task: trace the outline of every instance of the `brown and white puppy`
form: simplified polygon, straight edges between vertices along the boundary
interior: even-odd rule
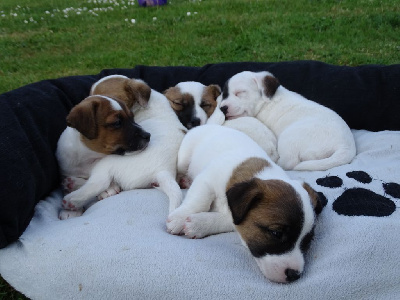
[[[190,129],[196,126],[202,125],[206,123],[208,118],[212,115],[217,105],[216,99],[221,93],[221,88],[217,85],[212,85],[206,86],[198,82],[189,81],[191,82],[183,82],[179,83],[174,87],[167,89],[164,93],[182,124],[188,129]]]
[[[139,150],[143,150],[148,144],[150,139],[150,134],[142,129],[133,119],[133,114],[123,102],[104,96],[97,95],[88,97],[72,108],[67,117],[67,127],[61,135],[58,142],[56,154],[63,180],[62,184],[65,194],[72,192],[82,186],[87,180],[94,166],[99,160],[107,155],[113,154],[122,155],[129,155]],[[118,188],[111,186],[108,192],[113,193],[119,192]],[[60,217],[65,218],[61,213]]]
[[[356,146],[352,132],[344,120],[334,111],[315,102],[311,101],[296,93],[288,90],[279,83],[278,79],[268,72],[252,72],[246,71],[237,74],[230,78],[225,85],[222,95],[221,110],[225,113],[227,120],[245,116],[255,117],[266,125],[276,135],[279,158],[277,164],[287,170],[325,170],[351,162],[356,153]]]
[[[88,203],[91,198],[99,193],[112,183],[118,186],[123,190],[157,187],[167,195],[170,201],[170,211],[179,206],[182,199],[182,193],[176,181],[177,159],[178,149],[187,129],[181,123],[164,95],[152,89],[142,80],[132,79],[119,75],[113,75],[104,78],[93,86],[92,93],[104,92],[113,97],[128,99],[133,96],[133,101],[131,105],[131,109],[135,116],[135,121],[145,130],[151,133],[151,139],[146,150],[131,156],[123,156],[109,155],[100,160],[94,167],[87,182],[79,189],[65,196],[63,200],[63,207],[73,210],[79,209]],[[125,98],[124,93],[128,94]]]
[[[187,176],[192,183],[181,206],[171,213],[167,220],[167,230],[172,234],[184,234],[191,238],[201,238],[208,235],[236,230],[252,254],[265,277],[272,281],[284,283],[296,280],[301,276],[304,268],[304,254],[312,239],[316,215],[322,208],[316,193],[311,187],[302,182],[290,179],[286,173],[272,161],[261,147],[245,134],[233,129],[216,125],[204,125],[190,130],[182,142],[178,156],[178,172]]]

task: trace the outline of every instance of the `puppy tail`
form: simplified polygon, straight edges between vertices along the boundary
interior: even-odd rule
[[[353,147],[343,147],[334,152],[330,157],[325,158],[317,160],[313,160],[303,161],[296,165],[292,170],[301,171],[324,171],[332,168],[338,166],[350,163],[356,154],[356,150],[355,146]]]

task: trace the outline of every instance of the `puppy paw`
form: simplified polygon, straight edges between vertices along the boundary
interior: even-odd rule
[[[110,187],[99,195],[98,194],[97,198],[99,201],[109,197],[112,196],[119,194],[121,191],[122,190],[119,185],[115,184],[111,184]]]
[[[62,207],[63,209],[75,211],[82,208],[84,206],[85,202],[77,199],[74,199],[74,194],[75,196],[76,191],[73,192],[67,195],[65,195],[62,201]]]
[[[59,219],[61,220],[65,220],[67,219],[81,216],[83,213],[83,209],[79,209],[74,211],[70,210],[62,209],[59,214]]]
[[[200,239],[210,234],[202,227],[202,223],[203,225],[202,218],[197,216],[199,214],[192,214],[191,216],[187,217],[184,224],[183,231],[184,235],[188,237],[189,238],[196,239]]]
[[[191,181],[188,177],[184,176],[180,178],[179,179],[178,183],[180,188],[183,189],[188,189],[191,185],[192,182]]]
[[[63,191],[64,194],[68,194],[76,190],[85,184],[87,180],[83,178],[70,176],[69,177],[65,177],[61,183],[61,184]]]
[[[175,235],[179,235],[183,234],[183,231],[185,223],[187,216],[182,216],[172,213],[171,213],[168,218],[166,224],[167,227],[167,231],[171,234]]]

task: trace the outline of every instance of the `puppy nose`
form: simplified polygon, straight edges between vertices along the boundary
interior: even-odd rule
[[[225,115],[226,115],[228,110],[228,106],[223,106],[220,108],[221,110],[224,114]]]
[[[139,134],[142,138],[146,140],[150,140],[151,134],[145,131],[141,131]]]
[[[201,122],[199,118],[196,118],[192,119],[191,123],[192,127],[194,127],[199,126]]]
[[[288,282],[292,282],[295,281],[300,278],[301,275],[300,272],[297,271],[292,269],[286,269],[285,272],[286,278]]]

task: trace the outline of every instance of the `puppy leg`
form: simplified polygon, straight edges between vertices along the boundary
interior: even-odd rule
[[[232,222],[231,217],[219,212],[199,212],[201,213],[191,214],[185,221],[183,232],[187,237],[192,238],[202,238],[211,235],[220,233],[233,231],[234,227]]]
[[[172,176],[170,172],[164,171],[157,173],[156,178],[157,182],[155,187],[157,187],[167,195],[169,199],[169,213],[170,213],[178,207],[182,202],[182,193],[180,188],[174,176]]]
[[[87,179],[86,179],[79,177],[72,176],[68,176],[63,179],[61,184],[63,189],[63,193],[66,194],[71,193],[71,192],[76,190],[82,186],[86,183]]]
[[[94,197],[98,195],[105,190],[110,186],[112,180],[108,174],[108,172],[103,171],[101,172],[93,172],[89,179],[82,187],[75,191],[65,196],[62,202],[62,208],[69,210],[76,210],[82,207],[90,201]]]
[[[211,204],[215,198],[215,194],[211,186],[207,181],[208,176],[203,173],[196,177],[188,191],[182,205],[169,214],[167,221],[167,231],[172,234],[181,234],[183,230],[187,217],[193,214],[201,212],[205,212],[209,211]]]

